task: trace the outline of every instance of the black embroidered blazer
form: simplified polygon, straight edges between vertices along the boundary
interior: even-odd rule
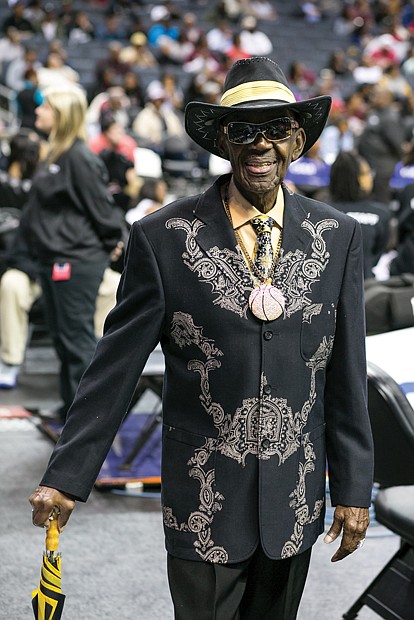
[[[107,319],[106,331],[81,382],[67,422],[42,481],[85,502],[125,414],[138,379],[151,351],[160,341],[165,357],[163,411],[162,502],[167,551],[184,559],[224,563],[238,562],[249,557],[260,542],[270,558],[285,558],[308,549],[323,530],[325,505],[325,474],[327,461],[332,504],[366,507],[371,503],[373,452],[366,402],[366,375],[361,236],[358,222],[322,203],[284,191],[285,209],[282,249],[273,282],[282,289],[287,303],[282,317],[264,323],[253,316],[247,306],[253,283],[220,199],[220,184],[229,180],[222,177],[202,195],[183,198],[136,223],[132,228],[116,306]]]

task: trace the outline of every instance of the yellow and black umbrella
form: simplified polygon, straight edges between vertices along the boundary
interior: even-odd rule
[[[46,550],[43,555],[43,563],[41,571],[40,583],[38,588],[32,592],[32,604],[35,620],[60,620],[62,614],[65,597],[62,593],[61,588],[61,555],[58,551],[59,532],[57,522],[57,514],[53,512],[53,517],[46,533]]]

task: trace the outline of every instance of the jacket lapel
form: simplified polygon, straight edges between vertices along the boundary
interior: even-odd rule
[[[300,196],[292,193],[288,190],[286,186],[282,185],[284,196],[285,205],[284,210],[284,217],[282,247],[284,257],[289,252],[294,252],[298,250],[302,251],[306,254],[308,247],[312,240],[309,234],[302,226],[303,221],[308,218],[308,212],[301,203]]]
[[[224,248],[228,248],[236,251],[237,244],[232,226],[226,214],[222,201],[220,189],[225,182],[230,178],[230,175],[224,175],[215,181],[215,183],[205,193],[201,195],[194,211],[195,216],[206,225],[199,230],[197,237],[197,242],[202,249],[214,260],[214,256],[211,256],[210,251],[213,247]]]

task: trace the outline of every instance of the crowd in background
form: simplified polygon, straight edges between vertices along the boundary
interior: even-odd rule
[[[0,86],[17,118],[1,117],[0,130],[2,135],[0,167],[0,252],[8,253],[13,242],[4,240],[17,225],[36,165],[27,161],[27,144],[34,144],[40,161],[44,135],[35,127],[36,111],[48,86],[79,84],[87,94],[87,145],[104,162],[108,177],[107,184],[116,205],[123,212],[127,226],[178,193],[202,189],[203,181],[227,170],[227,162],[217,161],[191,142],[184,130],[183,113],[187,101],[196,100],[217,104],[227,70],[238,59],[264,55],[278,60],[281,53],[279,39],[271,34],[286,21],[307,24],[315,30],[327,20],[332,26],[333,42],[321,67],[295,53],[295,40],[290,41],[289,65],[283,66],[297,100],[328,93],[333,101],[328,123],[315,147],[291,166],[286,181],[298,192],[329,202],[359,220],[363,229],[366,278],[386,279],[395,274],[414,273],[414,4],[413,0],[315,0],[290,3],[290,12],[282,11],[280,2],[269,0],[192,0],[168,0],[157,4],[127,0],[95,0],[51,2],[39,0],[11,0],[0,24]],[[92,43],[99,53],[87,75],[73,64],[74,52],[87,60]],[[14,133],[26,139],[25,153],[15,157],[9,148]],[[0,253],[0,274],[11,267]],[[35,292],[27,304],[28,309],[40,292]]]

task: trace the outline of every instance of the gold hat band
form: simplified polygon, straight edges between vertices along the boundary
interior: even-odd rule
[[[255,81],[241,84],[225,92],[221,98],[220,105],[225,106],[233,106],[238,104],[256,100],[267,99],[271,99],[293,103],[297,102],[291,90],[281,83],[274,81]]]

